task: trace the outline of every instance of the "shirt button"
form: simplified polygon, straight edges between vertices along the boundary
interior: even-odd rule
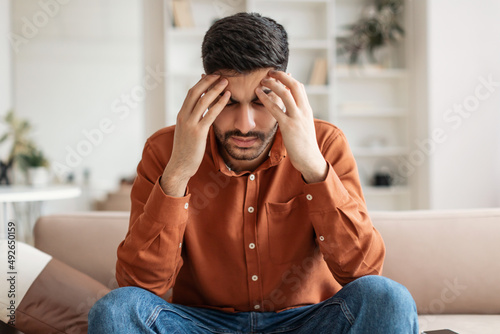
[[[254,208],[253,207],[249,207],[248,210],[249,213],[253,213],[254,212]]]
[[[307,200],[312,200],[313,197],[311,196],[313,195],[307,194],[306,196]]]
[[[255,248],[255,244],[254,243],[250,243],[249,246],[250,249],[254,249]]]
[[[187,209],[188,209],[189,204],[187,203],[185,203],[184,208]]]
[[[253,281],[257,281],[258,280],[258,276],[257,275],[253,275],[252,278]]]
[[[255,175],[253,174],[252,173],[249,177],[251,181],[255,180]]]
[[[325,237],[324,239],[324,236],[319,236],[319,240],[322,241],[324,241]]]
[[[259,308],[260,310],[260,305],[254,305],[254,309],[258,310]]]
[[[182,243],[183,242],[179,243],[179,248],[183,247],[182,246]]]

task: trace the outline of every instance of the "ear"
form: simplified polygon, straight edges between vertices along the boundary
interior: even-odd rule
[[[201,78],[204,78],[206,75],[207,74],[201,74]]]

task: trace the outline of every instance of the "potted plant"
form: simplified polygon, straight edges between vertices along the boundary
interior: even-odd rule
[[[46,186],[49,182],[49,163],[43,152],[32,145],[30,145],[27,152],[21,153],[17,156],[21,169],[25,171],[27,175],[28,183],[34,186]]]
[[[0,184],[10,185],[12,181],[11,176],[17,154],[24,151],[29,144],[28,134],[31,130],[31,126],[27,120],[22,120],[16,117],[12,109],[4,116],[3,122],[7,127],[6,131],[0,138],[0,144],[5,144],[10,145],[7,156],[2,158],[0,162]]]
[[[356,22],[345,27],[349,31],[347,35],[337,37],[337,54],[340,56],[346,56],[349,64],[353,65],[359,62],[361,54],[365,51],[369,62],[373,64],[379,64],[385,67],[391,66],[390,59],[377,59],[373,53],[380,51],[389,52],[388,48],[403,39],[404,34],[404,30],[399,22],[399,14],[402,10],[403,6],[403,0],[374,0],[373,4],[366,7],[361,18]]]
[[[29,134],[32,128],[29,122],[24,119],[17,118],[11,109],[4,117],[3,123],[7,125],[7,130],[0,138],[0,144],[5,144],[9,145],[7,158],[0,162],[0,184],[11,184],[11,178],[12,171],[17,164],[25,173],[29,183],[33,185],[45,185],[49,182],[48,161],[42,152],[38,149],[33,141],[29,138]]]

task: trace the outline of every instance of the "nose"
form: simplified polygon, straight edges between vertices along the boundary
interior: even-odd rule
[[[239,108],[235,114],[234,127],[240,131],[245,134],[251,131],[255,128],[255,116],[253,108],[250,106],[245,104],[241,104]]]

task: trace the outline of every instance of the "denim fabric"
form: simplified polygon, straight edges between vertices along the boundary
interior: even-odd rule
[[[98,301],[89,312],[89,334],[134,333],[183,333],[187,334],[198,333],[281,333],[308,334],[337,333],[398,334],[413,333],[418,334],[418,322],[415,303],[407,289],[394,281],[380,276],[365,276],[348,284],[334,296],[320,303],[296,308],[280,312],[247,312],[229,313],[211,309],[191,307],[168,303],[156,295],[137,287],[124,287],[112,291]]]

